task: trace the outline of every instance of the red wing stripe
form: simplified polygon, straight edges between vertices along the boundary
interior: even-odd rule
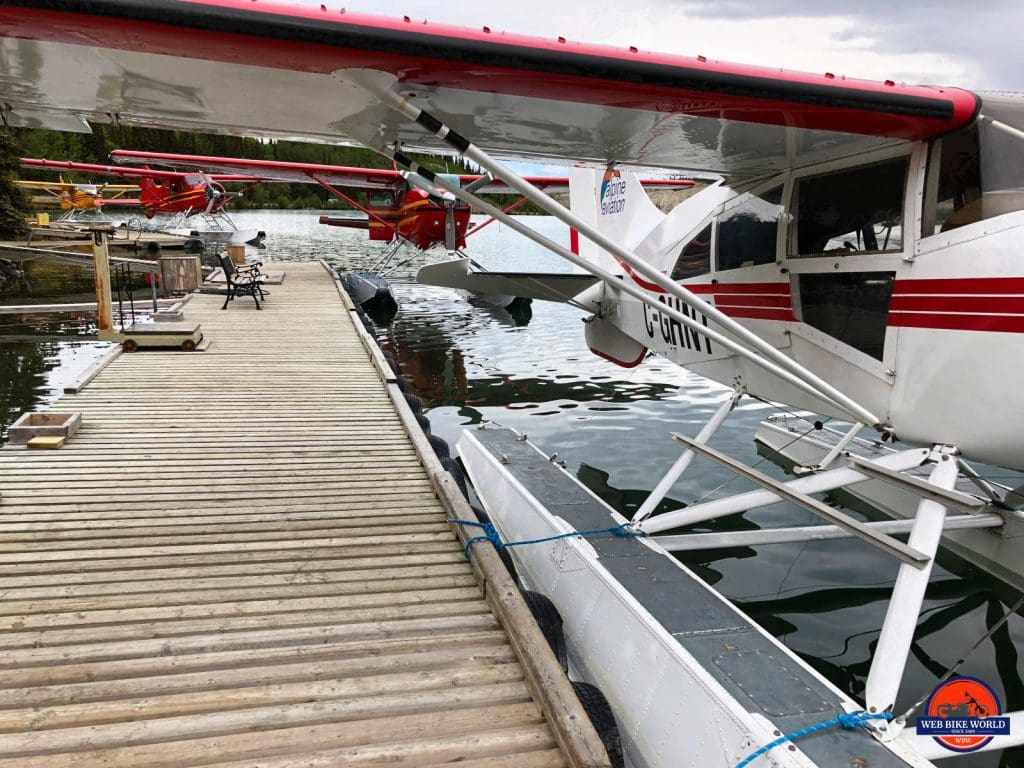
[[[896,312],[889,315],[888,326],[893,327],[903,327],[952,330],[1024,333],[1024,316],[1016,315],[989,315],[910,313]]]
[[[898,280],[894,283],[893,296],[926,294],[939,295],[1024,295],[1024,277],[1004,278],[989,278],[922,279]]]
[[[406,76],[414,83],[417,76],[442,86],[488,91],[499,77],[505,93],[553,99],[573,93],[577,102],[620,104],[625,100],[636,109],[711,115],[721,118],[916,140],[947,132],[971,121],[981,104],[970,92],[881,83],[684,58],[510,35],[424,24],[345,13],[327,15],[327,6],[298,8],[278,3],[213,0],[194,2],[156,0],[13,0],[14,8],[0,7],[0,27],[10,27],[9,37],[53,36],[52,27],[63,22],[73,30],[62,33],[76,42],[179,55],[183,36],[208,59],[327,73],[339,68],[368,67],[397,74],[423,68],[424,74]],[[517,74],[529,72],[528,87]]]

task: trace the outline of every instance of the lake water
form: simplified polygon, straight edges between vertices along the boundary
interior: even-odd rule
[[[524,432],[546,453],[557,453],[587,486],[629,517],[680,452],[669,433],[695,434],[727,394],[727,390],[654,357],[628,371],[591,355],[584,342],[581,312],[568,306],[534,302],[529,320],[504,311],[474,307],[447,290],[417,285],[412,279],[423,257],[398,272],[392,283],[401,308],[390,325],[379,329],[379,342],[393,351],[418,394],[426,401],[433,432],[454,444],[463,429],[489,419]],[[895,560],[853,539],[688,553],[681,559],[840,688],[860,698],[897,568]],[[949,559],[935,567],[897,708],[904,708],[929,691],[942,671],[956,663],[1013,600],[992,579]],[[89,356],[96,343],[54,341],[57,335],[89,332],[88,320],[35,319],[32,324],[0,317],[0,334],[19,336],[17,342],[0,341],[0,382],[5,420],[56,395],[54,367]],[[261,256],[270,260],[325,259],[341,270],[366,268],[376,260],[380,244],[367,242],[365,232],[325,227],[315,223],[319,212],[243,211],[233,215],[239,227],[257,227],[269,233]],[[1024,648],[1024,620],[1017,615],[970,656],[960,673],[981,678],[993,686],[1006,709],[1024,709],[1024,672],[1018,650]],[[471,238],[468,252],[485,266],[505,270],[568,271],[563,262],[496,222]],[[759,421],[776,408],[746,401],[732,415],[710,444],[774,476],[784,478],[782,470],[757,455],[753,435]],[[746,490],[750,487],[727,471],[698,458],[671,493],[674,506]],[[700,530],[727,530],[814,523],[811,514],[793,506],[782,504],[704,525]],[[971,768],[1024,766],[1024,750],[962,757],[955,764]],[[556,240],[568,243],[567,230],[551,217],[528,217],[521,219]],[[47,337],[36,345],[26,338],[34,333]]]

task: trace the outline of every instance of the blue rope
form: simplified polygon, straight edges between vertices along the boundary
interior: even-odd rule
[[[499,534],[491,523],[482,523],[475,521],[456,519],[450,519],[449,522],[459,525],[478,527],[483,530],[483,534],[469,539],[465,547],[464,552],[468,560],[472,545],[482,541],[490,541],[498,551],[518,546],[541,543],[579,536],[593,536],[605,534],[611,534],[626,538],[647,536],[645,532],[632,529],[626,524],[600,529],[577,531],[537,539],[506,543],[501,541]]]
[[[848,730],[854,730],[858,728],[866,728],[866,721],[879,719],[884,720],[893,720],[893,714],[888,712],[873,714],[861,710],[850,713],[843,713],[832,719],[786,734],[763,746],[751,754],[738,764],[735,768],[743,768],[772,749],[786,742],[791,742],[808,735],[837,725]]]

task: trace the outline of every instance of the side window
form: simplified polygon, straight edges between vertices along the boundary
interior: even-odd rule
[[[935,140],[930,147],[926,177],[925,206],[922,219],[922,236],[926,237],[980,220],[982,191],[980,165],[979,137],[977,125],[964,130]]]
[[[841,272],[818,274],[803,274],[798,276],[802,321],[878,360],[882,360],[889,308],[895,276],[895,272],[868,272],[858,273]]]
[[[717,267],[719,271],[764,264],[774,263],[776,259],[776,245],[779,220],[783,212],[782,201],[782,187],[780,186],[758,195],[744,194],[741,198],[747,198],[721,216],[718,227],[717,251],[718,255]]]
[[[678,281],[710,272],[710,260],[712,225],[710,224],[682,248],[671,274],[671,280]]]
[[[909,157],[901,157],[893,160],[799,180],[795,206],[797,213],[797,254],[801,256],[819,256],[839,251],[858,252],[889,252],[902,250],[902,216]]]
[[[392,207],[394,203],[393,193],[389,190],[372,190],[367,193],[369,207]]]

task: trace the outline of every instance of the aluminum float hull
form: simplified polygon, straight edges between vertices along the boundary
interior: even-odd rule
[[[578,679],[597,685],[607,697],[616,718],[629,765],[645,768],[691,766],[733,768],[747,755],[782,732],[790,732],[861,708],[652,541],[607,535],[591,538],[568,538],[511,549],[521,579],[530,588],[548,595],[562,615],[572,670]],[[511,429],[487,428],[464,432],[458,448],[476,491],[504,541],[531,540],[579,530],[606,528],[626,521]],[[758,765],[798,766],[867,764],[873,768],[932,765],[897,742],[884,745],[866,732],[831,728],[798,741],[796,750],[776,749]]]

